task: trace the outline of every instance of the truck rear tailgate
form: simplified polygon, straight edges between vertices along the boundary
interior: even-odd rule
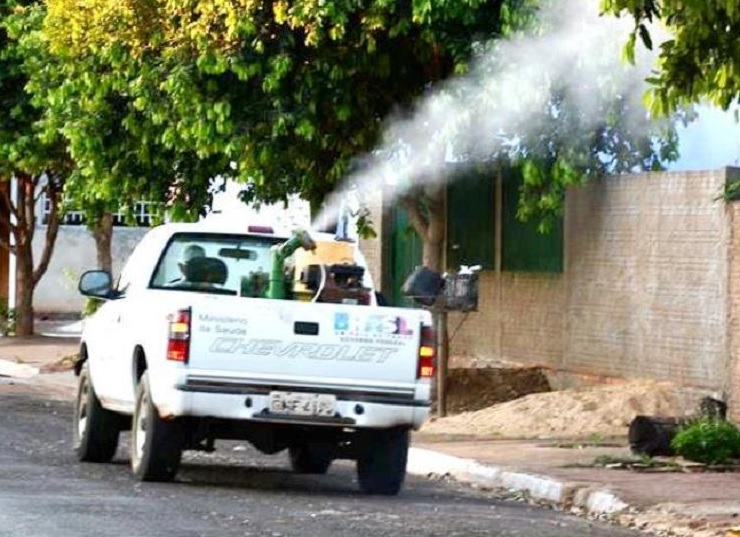
[[[189,369],[201,376],[262,379],[266,382],[292,379],[326,385],[327,381],[366,386],[409,386],[416,381],[421,322],[429,323],[429,314],[423,311],[393,308],[236,298],[216,301],[207,301],[193,305],[191,316],[191,336]]]

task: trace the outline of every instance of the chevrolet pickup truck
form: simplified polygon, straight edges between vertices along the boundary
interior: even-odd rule
[[[318,233],[275,234],[271,228],[200,223],[162,225],[149,231],[137,245],[114,284],[109,273],[94,269],[83,274],[78,284],[81,294],[103,300],[98,310],[85,321],[76,369],[79,379],[74,425],[76,455],[80,461],[108,462],[116,455],[120,433],[131,429],[130,458],[134,476],[144,481],[169,481],[175,479],[184,450],[213,450],[216,440],[243,440],[270,455],[287,449],[293,470],[303,473],[326,473],[334,459],[355,459],[360,490],[370,494],[397,495],[404,481],[410,431],[419,427],[427,417],[435,365],[435,344],[430,313],[423,310],[380,307],[363,257],[356,244]]]

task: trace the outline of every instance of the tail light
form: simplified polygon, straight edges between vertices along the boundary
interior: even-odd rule
[[[169,316],[169,325],[167,351],[167,359],[173,361],[187,363],[189,358],[190,340],[191,313],[190,309],[182,309]]]
[[[436,372],[436,334],[432,327],[428,326],[422,326],[421,331],[418,361],[417,378],[431,378],[435,376]]]

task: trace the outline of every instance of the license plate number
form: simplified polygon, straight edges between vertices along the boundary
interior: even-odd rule
[[[331,417],[335,416],[336,398],[334,395],[324,394],[318,394],[295,392],[283,392],[275,391],[270,393],[269,404],[271,413],[286,415],[307,416]]]

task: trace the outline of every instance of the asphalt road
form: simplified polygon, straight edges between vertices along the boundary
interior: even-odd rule
[[[353,465],[346,462],[335,463],[327,476],[300,476],[289,472],[286,454],[266,457],[239,443],[218,443],[214,454],[187,454],[176,484],[139,483],[131,477],[125,442],[113,464],[81,464],[75,460],[71,446],[71,404],[41,400],[28,395],[0,395],[0,537],[193,537],[197,536],[322,537],[427,537],[526,536],[549,537],[610,537],[639,535],[623,529],[496,497],[492,492],[478,491],[454,483],[409,477],[404,491],[396,498],[362,496],[358,491]]]

